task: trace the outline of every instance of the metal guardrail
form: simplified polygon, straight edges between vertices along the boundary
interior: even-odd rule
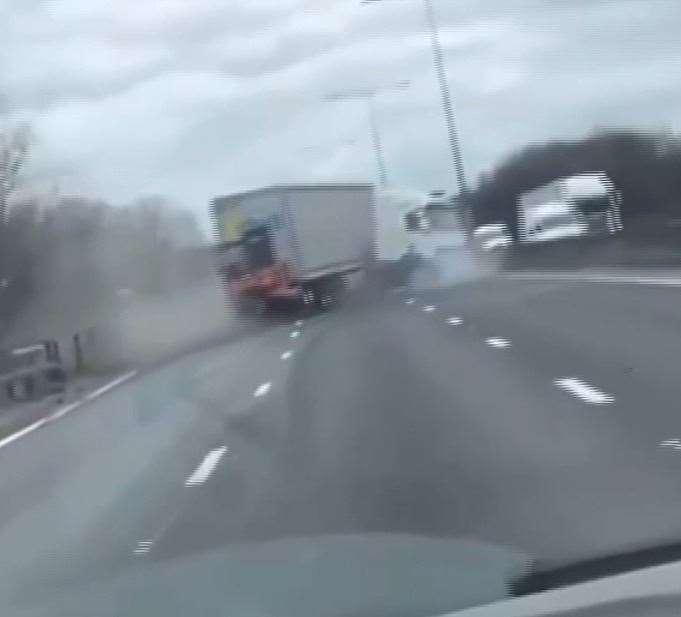
[[[59,343],[53,340],[45,340],[0,351],[0,404],[5,403],[28,401],[41,399],[51,394],[64,392],[68,379],[68,374],[62,362]]]
[[[40,399],[51,394],[64,392],[68,378],[66,372],[61,365],[54,363],[45,363],[20,370],[2,376],[3,399],[13,402],[19,402]]]

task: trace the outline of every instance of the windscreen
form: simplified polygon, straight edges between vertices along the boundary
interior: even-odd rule
[[[664,560],[681,563],[681,0],[0,0],[0,617],[500,617],[528,617],[512,594],[587,578],[593,586],[532,599],[549,604],[543,616],[589,615],[621,605],[588,606],[603,601],[595,579]],[[611,580],[621,595],[646,594],[647,588]],[[576,595],[583,605],[576,614],[562,602]],[[669,578],[681,590],[681,572]]]

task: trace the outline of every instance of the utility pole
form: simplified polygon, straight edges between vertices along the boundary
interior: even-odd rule
[[[456,176],[459,193],[463,196],[467,195],[468,189],[463,164],[463,159],[455,119],[451,94],[448,83],[442,48],[432,0],[424,0],[425,13],[430,32],[435,70],[440,89],[443,109],[454,170]]]
[[[454,172],[459,195],[459,200],[464,210],[465,225],[468,233],[471,232],[473,223],[472,214],[468,197],[469,193],[464,168],[459,136],[456,124],[453,103],[448,81],[438,26],[432,0],[423,0],[426,20],[429,31],[433,55],[434,67],[440,91],[441,100]],[[362,4],[367,4],[386,1],[384,0],[362,0]]]
[[[386,188],[388,184],[387,176],[387,172],[380,135],[376,119],[373,98],[369,98],[367,102],[370,129],[376,161],[379,183],[382,189]]]

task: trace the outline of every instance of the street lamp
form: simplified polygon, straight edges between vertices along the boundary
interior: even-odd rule
[[[468,191],[458,133],[455,121],[452,99],[448,83],[440,37],[434,10],[432,0],[423,0],[427,23],[430,33],[435,70],[439,84],[451,155],[460,195],[465,199]],[[362,0],[362,4],[378,3],[384,0]]]
[[[406,90],[410,86],[410,81],[400,81],[390,86],[382,88],[358,89],[328,93],[323,100],[330,102],[335,102],[354,101],[358,100],[366,102],[368,114],[370,134],[375,157],[379,181],[381,188],[386,188],[388,183],[387,176],[387,170],[384,156],[382,143],[376,119],[374,99],[379,92],[395,90],[400,91]]]

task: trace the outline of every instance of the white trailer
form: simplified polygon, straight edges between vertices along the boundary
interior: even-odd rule
[[[517,217],[518,223],[517,228],[519,241],[523,243],[537,243],[584,236],[613,235],[622,229],[620,206],[620,195],[605,172],[591,172],[557,179],[518,196]]]

